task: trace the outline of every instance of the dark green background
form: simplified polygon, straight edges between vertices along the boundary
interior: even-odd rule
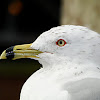
[[[40,68],[41,66],[37,61],[29,59],[21,59],[19,60],[13,60],[15,61],[7,60],[0,60],[0,100],[19,100],[20,94],[20,93],[22,86],[24,83],[30,76],[32,74]]]

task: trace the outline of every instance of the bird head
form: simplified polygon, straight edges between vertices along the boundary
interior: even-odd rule
[[[2,53],[0,58],[3,59],[14,59],[12,60],[23,58],[32,58],[40,61],[41,63],[45,61],[47,62],[52,61],[49,63],[53,63],[55,61],[51,58],[55,58],[53,59],[58,60],[58,62],[59,64],[59,61],[63,61],[64,59],[68,60],[72,59],[71,60],[83,59],[82,60],[86,59],[90,59],[92,55],[93,56],[96,56],[95,53],[100,51],[100,47],[98,48],[97,49],[97,44],[99,44],[100,46],[100,35],[93,31],[92,31],[85,27],[81,26],[68,25],[65,25],[61,26],[55,27],[41,34],[33,43],[29,44],[19,45],[11,47],[7,49]],[[95,49],[94,47],[95,45]],[[99,54],[100,56],[100,53]]]

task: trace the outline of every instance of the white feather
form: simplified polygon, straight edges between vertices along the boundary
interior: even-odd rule
[[[23,86],[21,93],[20,100],[100,100],[100,35],[97,33],[85,27],[79,26],[69,25],[65,25],[63,26],[59,26],[51,29],[41,34],[37,39],[32,45],[31,47],[40,51],[45,52],[38,55],[40,58],[35,59],[37,60],[42,64],[43,68],[42,68],[35,73],[27,80]],[[61,47],[56,44],[56,43],[59,39],[63,39],[68,43],[63,46]]]

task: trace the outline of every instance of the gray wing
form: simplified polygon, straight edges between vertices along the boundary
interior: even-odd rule
[[[70,98],[67,100],[100,100],[100,79],[90,78],[85,78],[87,79],[83,79],[76,82],[73,82],[69,84],[67,84],[64,86],[65,90],[67,90],[70,95]]]

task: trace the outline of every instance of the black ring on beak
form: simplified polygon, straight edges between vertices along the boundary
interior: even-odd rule
[[[12,46],[6,49],[6,55],[7,59],[11,59],[14,58],[14,54],[13,50],[14,46]]]

